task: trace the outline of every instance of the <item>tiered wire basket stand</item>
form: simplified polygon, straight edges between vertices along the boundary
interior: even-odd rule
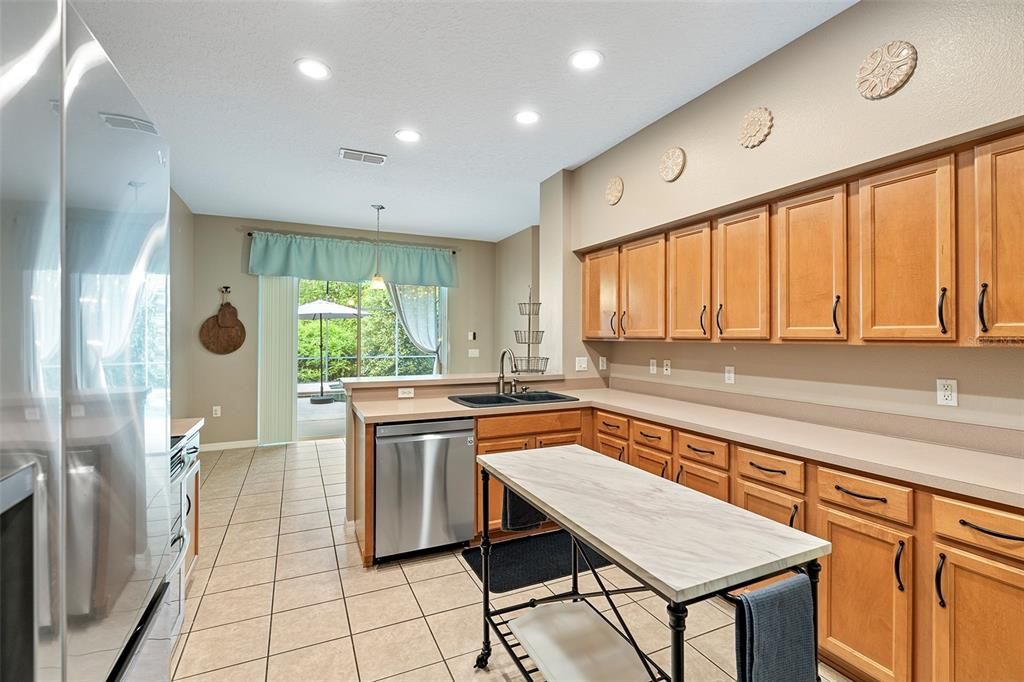
[[[541,374],[546,371],[549,358],[540,356],[534,354],[534,349],[540,345],[545,332],[534,328],[535,318],[540,315],[540,301],[534,301],[531,286],[528,296],[528,302],[518,302],[519,314],[526,318],[526,330],[519,329],[515,330],[516,343],[527,346],[525,355],[515,355],[516,370],[520,373],[528,373]]]

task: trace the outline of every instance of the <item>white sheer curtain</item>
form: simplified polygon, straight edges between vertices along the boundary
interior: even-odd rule
[[[434,355],[434,373],[444,373],[441,361],[440,345],[441,341],[440,334],[438,295],[438,288],[433,286],[399,285],[388,283],[387,288],[399,321],[413,345],[424,354]]]

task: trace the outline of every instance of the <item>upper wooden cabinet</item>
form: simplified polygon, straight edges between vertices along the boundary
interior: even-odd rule
[[[624,338],[665,338],[665,293],[666,289],[665,266],[665,235],[657,236],[633,242],[622,246],[620,257],[620,292],[621,306],[619,327]]]
[[[586,255],[583,260],[582,266],[583,282],[583,333],[585,338],[596,339],[618,338],[620,334],[619,319],[619,248],[615,247]]]
[[[669,337],[677,339],[709,339],[712,322],[711,299],[711,226],[709,222],[698,226],[687,228],[671,233],[668,238],[668,321]]]
[[[860,220],[860,240],[861,336],[867,340],[954,340],[956,335],[956,256],[954,226],[954,157],[950,154],[862,179],[859,183]]]
[[[975,148],[977,251],[977,305],[976,332],[979,337],[1024,337],[1024,134],[1019,134]]]
[[[768,207],[764,206],[717,220],[715,224],[715,260],[717,304],[714,319],[719,339],[768,339],[770,335],[770,284]]]
[[[775,224],[774,236],[778,259],[777,294],[779,321],[779,338],[787,339],[845,340],[847,335],[846,314],[847,290],[846,191],[843,185],[781,202],[775,205],[773,213]]]

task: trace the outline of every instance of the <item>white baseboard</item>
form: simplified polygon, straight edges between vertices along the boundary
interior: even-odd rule
[[[231,449],[256,447],[259,443],[255,440],[247,440],[243,441],[239,441],[215,443],[201,443],[200,450],[201,452],[210,451],[217,451]]]

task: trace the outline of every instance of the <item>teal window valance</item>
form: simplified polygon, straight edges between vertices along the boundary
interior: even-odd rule
[[[249,263],[249,273],[254,275],[285,276],[317,280],[356,282],[371,280],[376,266],[376,246],[372,241],[275,233],[253,232]],[[381,242],[380,247],[380,272],[387,282],[394,284],[454,287],[457,283],[454,254],[448,249]]]

